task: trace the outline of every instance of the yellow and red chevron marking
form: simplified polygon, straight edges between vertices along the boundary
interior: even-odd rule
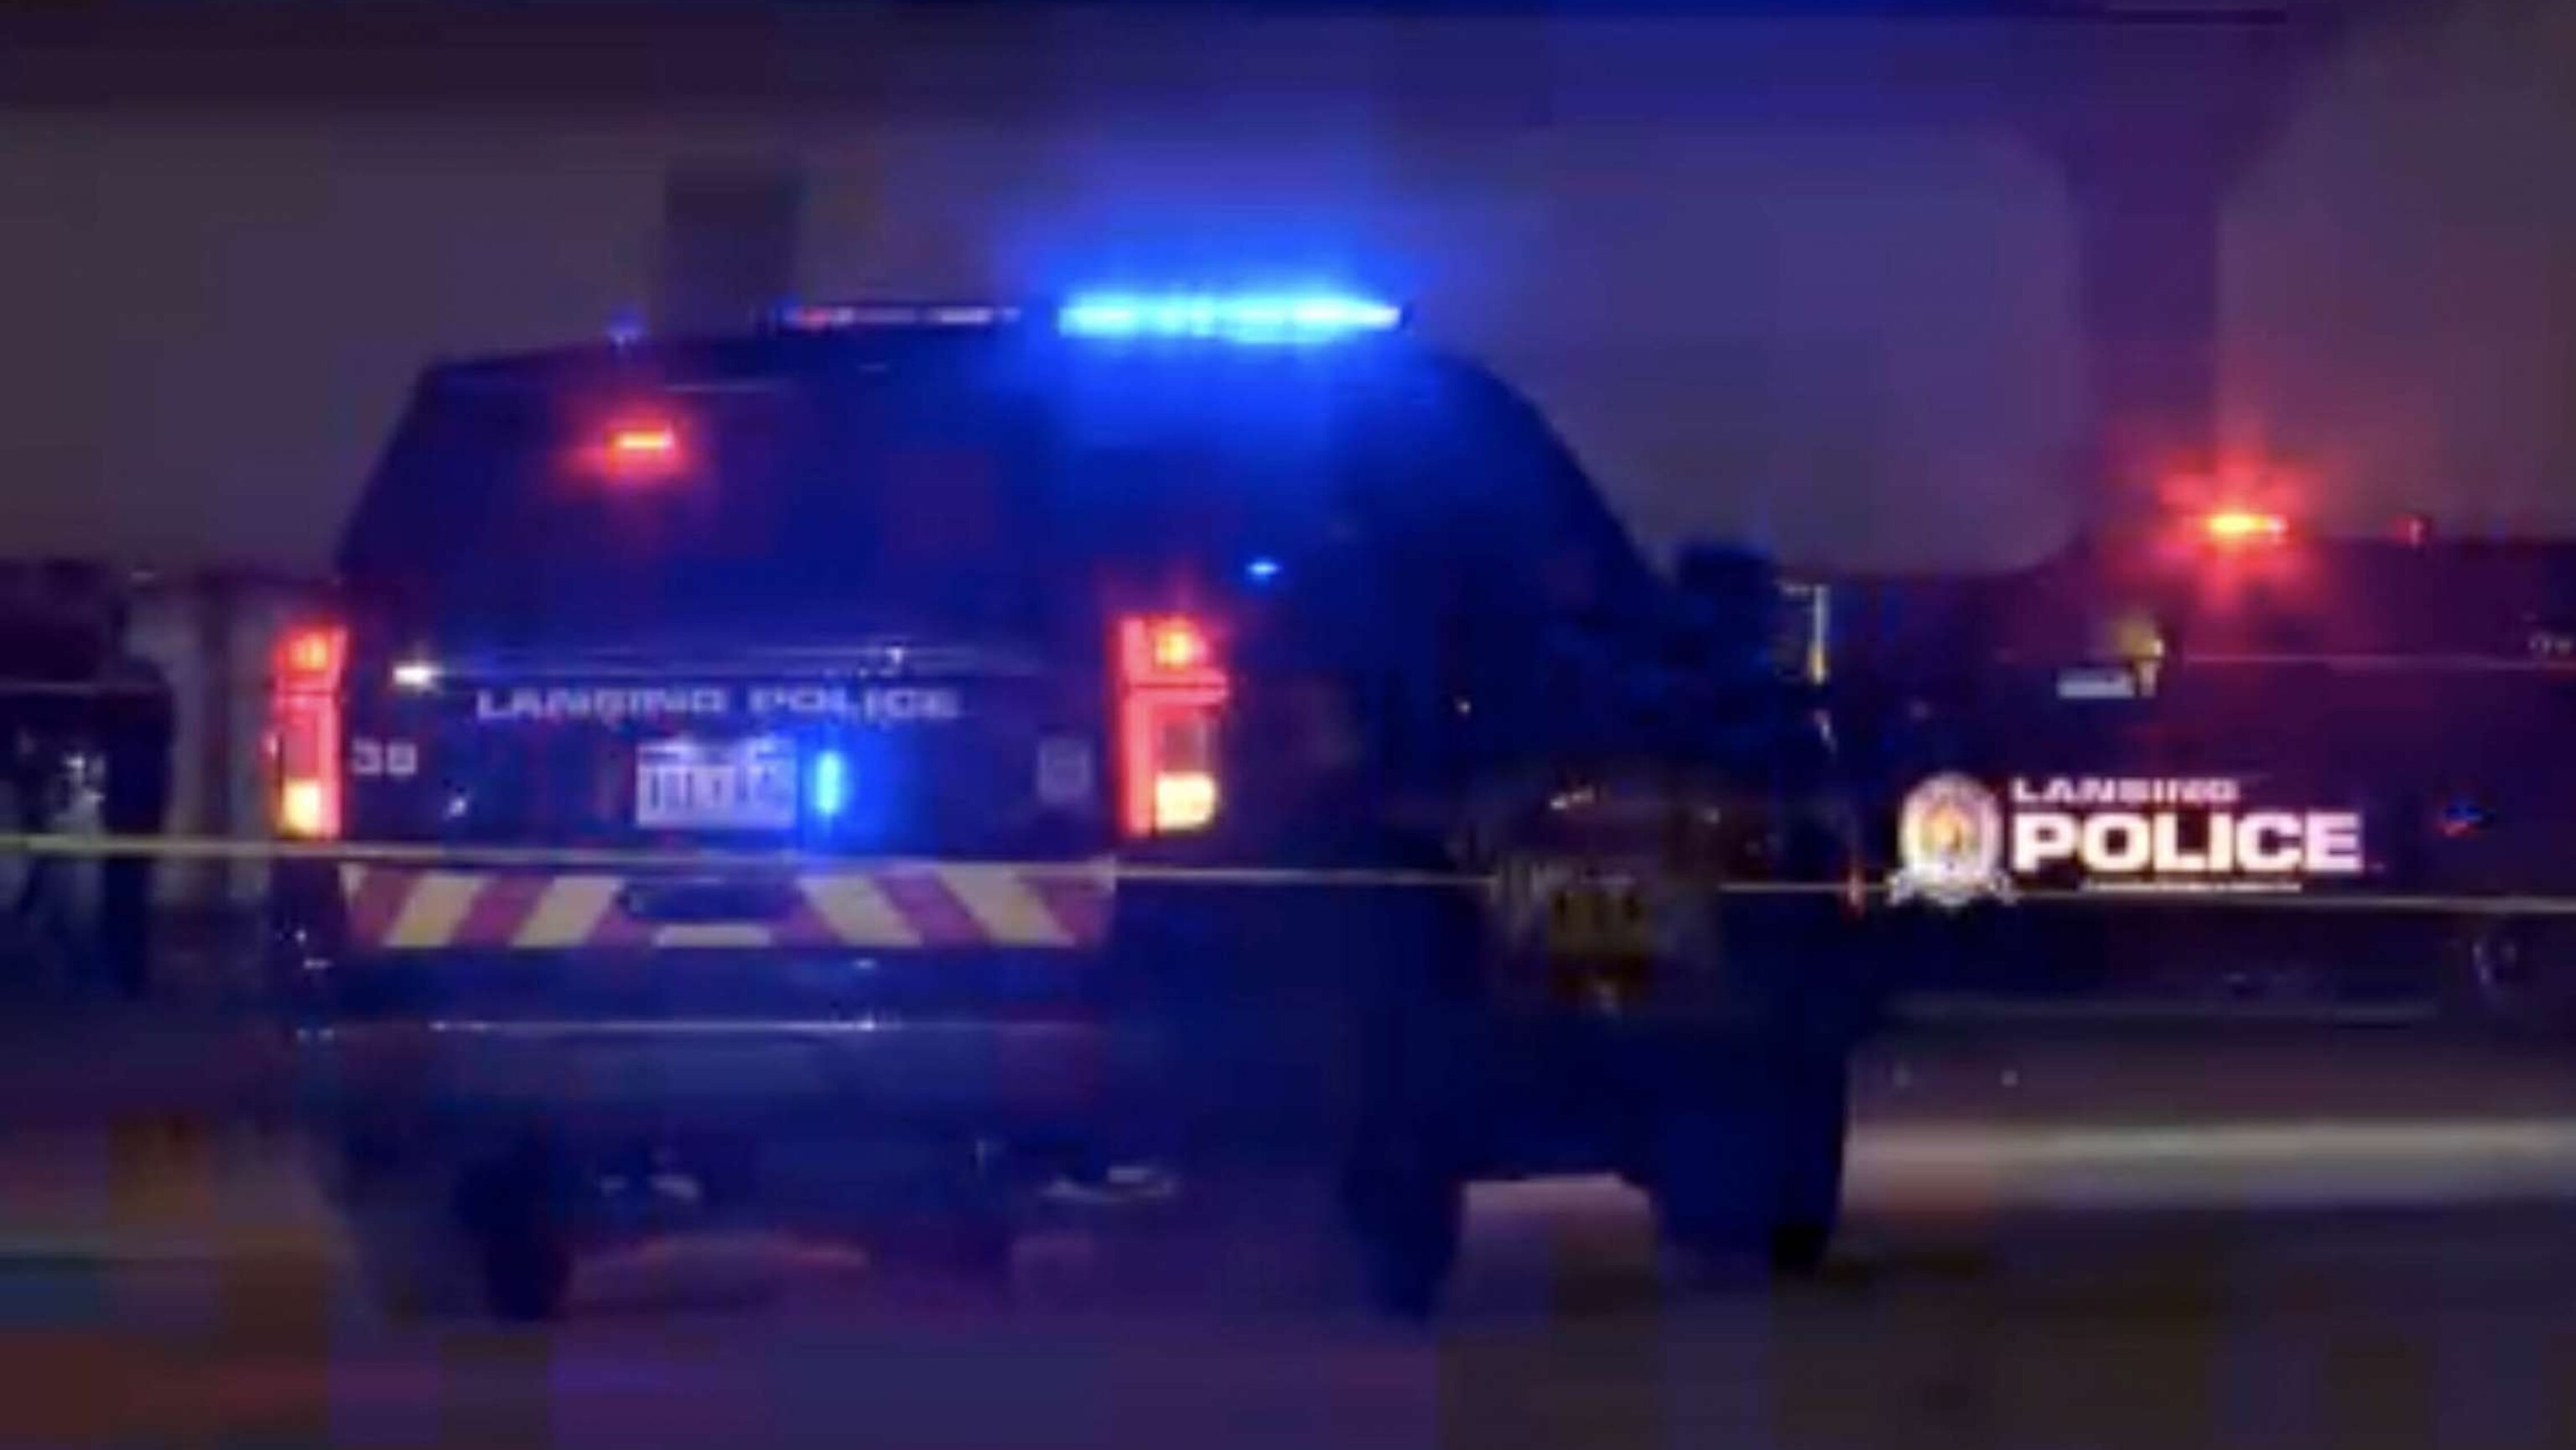
[[[789,909],[768,920],[670,923],[636,918],[620,905],[630,887],[649,878],[611,873],[443,870],[344,864],[339,871],[351,947],[358,950],[756,948],[962,949],[980,947],[1067,949],[1093,946],[1105,938],[1115,878],[1105,870],[1019,868],[977,864],[925,864],[795,873]]]

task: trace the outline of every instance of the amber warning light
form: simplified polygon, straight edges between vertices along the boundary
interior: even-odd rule
[[[678,454],[678,441],[676,431],[668,426],[641,426],[616,429],[610,436],[609,451],[616,458],[628,460],[669,459]]]
[[[1179,619],[1156,621],[1150,628],[1151,652],[1154,668],[1166,671],[1185,671],[1199,668],[1209,663],[1209,649],[1204,633],[1192,622]]]
[[[689,441],[675,419],[659,414],[639,414],[616,419],[599,432],[591,434],[579,446],[574,457],[582,471],[619,482],[647,482],[672,478],[691,466]]]

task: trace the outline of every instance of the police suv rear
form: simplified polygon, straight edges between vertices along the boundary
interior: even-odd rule
[[[1536,413],[1487,373],[1413,342],[1391,308],[1362,298],[1091,296],[1052,309],[811,307],[742,337],[609,344],[435,367],[422,380],[344,535],[338,599],[279,640],[271,711],[277,828],[315,850],[278,868],[275,941],[339,1198],[381,1285],[407,1303],[466,1296],[516,1316],[559,1309],[582,1247],[744,1210],[862,1232],[913,1223],[996,1264],[1033,1213],[1249,1161],[1332,1166],[1379,1295],[1423,1308],[1455,1254],[1462,1186],[1471,1176],[1609,1166],[1658,1187],[1677,1241],[1814,1260],[1834,1219],[1849,1018],[1831,972],[1745,968],[1824,951],[1831,896],[1782,896],[1720,933],[1715,881],[1831,874],[1827,769],[1790,696],[1693,627]]]

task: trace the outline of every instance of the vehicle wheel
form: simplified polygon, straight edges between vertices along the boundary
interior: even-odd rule
[[[1774,1273],[1785,1277],[1810,1278],[1821,1270],[1827,1259],[1833,1236],[1833,1224],[1811,1219],[1783,1222],[1772,1227],[1768,1249],[1769,1265]]]
[[[1756,1168],[1761,1158],[1756,1111],[1750,1104],[1711,1102],[1668,1105],[1654,1133],[1648,1179],[1660,1237],[1668,1247],[1697,1256],[1730,1257],[1758,1250],[1767,1228],[1766,1189]]]
[[[1771,1141],[1777,1176],[1767,1247],[1770,1266],[1777,1273],[1801,1276],[1813,1274],[1823,1266],[1839,1223],[1848,1136],[1848,1064],[1841,1055],[1818,1053],[1783,1071],[1785,1091],[1775,1111]]]
[[[523,1145],[466,1172],[458,1186],[456,1213],[471,1245],[485,1308],[497,1318],[524,1323],[559,1316],[569,1295],[574,1265],[570,1242],[561,1222],[561,1198],[552,1157],[536,1145]]]
[[[1386,1313],[1410,1319],[1427,1318],[1436,1307],[1458,1256],[1464,1217],[1464,1185],[1455,1177],[1423,1164],[1380,1163],[1355,1165],[1344,1185],[1344,1210],[1357,1246],[1366,1290],[1373,1305]]]
[[[507,1321],[534,1321],[558,1316],[568,1296],[574,1267],[570,1244],[561,1227],[556,1186],[542,1157],[522,1150],[451,1175],[407,1173],[388,1163],[360,1159],[343,1167],[343,1210],[362,1275],[386,1311],[403,1318],[452,1317],[482,1312]]]
[[[347,1202],[343,1211],[361,1275],[380,1306],[399,1319],[465,1316],[481,1308],[480,1283],[467,1238],[444,1193],[427,1201],[399,1196],[388,1186]]]
[[[1721,1090],[1703,1089],[1704,1101],[1670,1106],[1655,1143],[1652,1185],[1659,1226],[1667,1245],[1691,1254],[1718,1258],[1760,1254],[1774,1273],[1805,1276],[1822,1267],[1838,1224],[1847,1131],[1847,1075],[1840,1057],[1819,1053],[1814,1059],[1774,1065],[1762,1083],[1748,1085],[1734,1102]]]
[[[488,1229],[480,1236],[480,1264],[485,1307],[498,1318],[514,1322],[539,1322],[559,1317],[569,1296],[574,1263],[569,1245],[549,1225],[527,1218],[496,1229]]]

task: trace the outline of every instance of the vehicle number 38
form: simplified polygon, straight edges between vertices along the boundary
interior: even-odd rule
[[[349,770],[353,777],[411,778],[418,773],[419,763],[417,745],[411,740],[383,740],[357,736],[350,741]]]

